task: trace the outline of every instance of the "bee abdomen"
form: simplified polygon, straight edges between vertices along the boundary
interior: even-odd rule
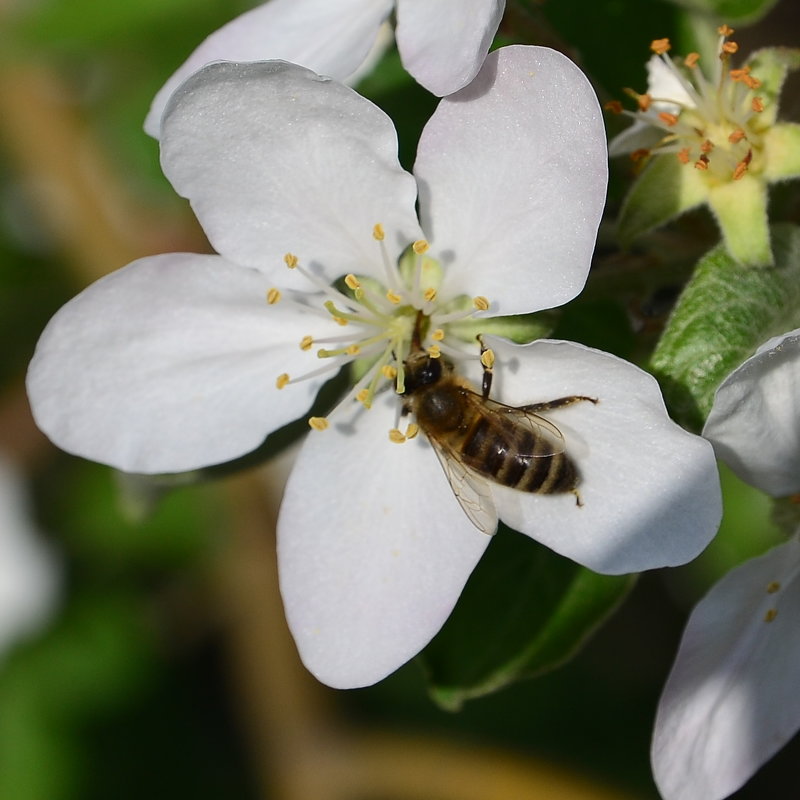
[[[493,426],[483,417],[478,416],[465,433],[461,448],[461,455],[468,466],[500,484],[523,491],[542,494],[568,492],[573,490],[577,483],[577,472],[571,460],[563,453],[552,454],[548,441],[523,428],[507,431],[507,436],[499,436],[497,428]]]

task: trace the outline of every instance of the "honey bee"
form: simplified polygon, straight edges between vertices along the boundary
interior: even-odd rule
[[[491,534],[496,530],[497,516],[489,484],[493,482],[522,491],[541,494],[574,493],[579,507],[581,503],[577,490],[579,476],[577,468],[567,453],[562,432],[540,413],[585,401],[595,403],[598,399],[584,396],[570,396],[520,407],[509,406],[488,398],[493,371],[485,365],[482,392],[477,392],[467,380],[456,374],[451,364],[442,357],[434,357],[420,347],[412,350],[404,363],[403,413],[413,415],[436,453],[459,502],[469,518],[480,531]],[[479,337],[483,353],[487,351]]]

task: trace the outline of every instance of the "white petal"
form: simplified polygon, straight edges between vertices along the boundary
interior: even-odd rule
[[[616,357],[573,343],[541,340],[522,347],[488,336],[500,364],[495,369],[498,399],[515,406],[548,401],[577,394],[598,399],[597,405],[584,401],[545,414],[565,435],[567,451],[573,458],[582,477],[578,488],[583,505],[578,507],[574,494],[538,495],[493,485],[499,516],[507,524],[597,572],[619,574],[684,563],[698,555],[716,533],[721,516],[720,488],[713,452],[706,441],[683,430],[668,418],[658,385],[652,376]]]
[[[269,285],[261,272],[231,265],[218,256],[174,254],[142,259],[98,281],[67,304],[52,319],[42,335],[28,372],[28,394],[37,424],[58,445],[69,452],[131,472],[152,473],[185,471],[235,458],[257,447],[270,432],[301,415],[311,404],[320,381],[311,381],[276,390],[277,375],[299,372],[304,355],[297,345],[315,320],[281,304],[267,306],[265,295]],[[324,331],[337,327],[331,321]]]
[[[796,538],[740,566],[724,577],[694,609],[687,625],[675,663],[659,704],[652,748],[654,775],[664,800],[722,800],[737,789],[800,729],[800,696],[796,686],[800,665],[800,637],[797,623],[800,616],[800,545]]]
[[[317,264],[329,282],[349,272],[383,277],[380,250],[371,233],[376,222],[385,226],[387,250],[392,258],[420,235],[414,208],[416,188],[413,178],[398,165],[396,136],[390,117],[351,89],[293,64],[272,61],[248,64],[214,63],[194,75],[176,92],[165,113],[162,131],[162,166],[178,192],[188,198],[216,251],[233,261],[273,272],[282,268],[285,253],[295,253],[304,265]]]
[[[660,129],[648,123],[636,119],[634,123],[614,137],[609,143],[609,157],[616,157],[622,155],[627,155],[639,149],[649,149],[656,146],[663,138],[664,134]]]
[[[800,328],[769,341],[724,380],[717,391],[703,433],[713,444],[718,457],[727,463],[741,479],[774,496],[787,496],[800,490]]]
[[[483,63],[499,24],[505,5],[504,0],[398,0],[396,38],[404,67],[423,86],[434,94],[440,96],[450,94],[462,88],[474,78]]]
[[[35,528],[25,501],[23,483],[14,466],[4,455],[0,453],[0,660],[15,642],[39,628],[52,614],[59,590],[60,572],[54,553],[44,544]]]
[[[270,0],[236,18],[209,36],[171,77],[155,97],[145,123],[145,131],[158,139],[162,114],[170,96],[186,78],[205,65],[214,61],[257,61],[269,59],[283,59],[312,69],[316,72],[343,80],[356,70],[366,58],[376,38],[379,27],[393,6],[392,0],[337,0],[336,4],[328,0]]]
[[[646,65],[648,76],[648,93],[653,100],[653,107],[660,111],[676,114],[683,108],[695,108],[695,103],[675,71],[669,68],[662,58],[654,54],[648,61]]]
[[[397,399],[390,396],[359,417],[355,428],[334,424],[325,432],[312,432],[301,451],[284,496],[278,527],[278,549],[281,587],[288,621],[305,665],[321,681],[336,688],[350,688],[372,684],[398,668],[426,645],[449,615],[467,579],[492,537],[477,531],[458,504],[428,443],[421,437],[401,445],[390,443],[387,434],[394,421]]]
[[[586,77],[568,58],[546,47],[505,47],[490,54],[474,82],[460,92],[443,99],[422,133],[415,170],[420,186],[420,205],[423,227],[434,245],[431,253],[450,265],[445,281],[451,292],[487,296],[492,302],[491,313],[503,315],[554,307],[574,297],[584,287],[604,202],[607,178],[607,155],[604,127],[597,99]]]

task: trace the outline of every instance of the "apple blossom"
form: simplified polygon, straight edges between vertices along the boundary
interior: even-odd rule
[[[504,10],[506,0],[294,0],[269,0],[236,18],[208,37],[170,78],[156,96],[145,122],[145,130],[155,137],[159,136],[161,116],[170,96],[183,81],[202,66],[217,60],[252,61],[283,59],[309,68],[320,74],[351,83],[359,76],[372,59],[371,54],[384,48],[386,43],[380,33],[392,11],[396,9],[396,41],[404,67],[423,86],[438,97],[460,90],[475,77],[488,51]]]
[[[733,30],[724,25],[720,29],[718,55],[706,73],[702,72],[699,53],[691,53],[679,64],[667,55],[671,45],[667,39],[655,40],[651,46],[654,54],[647,65],[649,84],[646,95],[627,90],[637,101],[638,111],[628,113],[636,122],[610,142],[609,151],[612,156],[630,152],[635,161],[650,156],[650,162],[636,181],[622,209],[619,224],[621,238],[626,242],[691,208],[707,203],[719,225],[728,251],[739,263],[756,266],[773,264],[767,216],[767,185],[800,176],[800,124],[777,122],[779,94],[787,72],[800,66],[800,50],[769,48],[754,52],[743,66],[735,68],[729,63],[739,46],[729,38]],[[622,111],[621,104],[610,103],[611,110]]]
[[[604,201],[607,175],[605,140],[598,102],[586,78],[565,56],[544,47],[508,47],[492,53],[471,85],[442,100],[420,138],[413,177],[400,167],[393,124],[379,109],[344,85],[287,62],[214,63],[194,75],[176,93],[163,116],[162,167],[176,189],[189,199],[218,255],[171,254],[142,259],[92,285],[57,313],[43,334],[29,370],[28,389],[36,420],[63,449],[129,471],[152,473],[192,470],[238,457],[258,446],[268,434],[306,413],[323,381],[348,365],[354,384],[327,417],[314,416],[286,489],[278,526],[279,569],[287,617],[305,664],[320,679],[336,688],[375,683],[417,653],[443,624],[491,537],[477,530],[459,505],[428,442],[401,419],[404,364],[418,329],[429,353],[450,359],[462,374],[480,380],[478,333],[502,330],[502,316],[551,308],[572,299],[585,283]],[[532,403],[580,393],[599,399],[552,412],[581,473],[581,507],[572,494],[543,496],[492,486],[496,514],[512,526],[597,571],[622,573],[683,562],[695,556],[715,533],[720,515],[719,487],[711,446],[669,421],[655,379],[618,358],[576,344],[544,340],[522,347],[486,335],[495,356],[496,396],[505,403]]]
[[[800,729],[800,702],[796,690],[796,677],[800,668],[800,541],[796,533],[789,541],[735,568],[712,588],[691,614],[676,659],[659,704],[652,748],[653,770],[664,800],[719,800],[734,792]],[[704,431],[719,456],[742,478],[777,498],[800,491],[800,329],[768,341],[720,385]]]

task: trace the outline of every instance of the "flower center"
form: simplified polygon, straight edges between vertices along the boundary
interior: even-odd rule
[[[276,380],[277,389],[350,366],[354,382],[349,392],[332,413],[357,401],[367,409],[371,407],[376,394],[390,386],[400,395],[404,392],[405,362],[411,352],[424,348],[433,358],[445,354],[454,359],[479,358],[479,350],[473,346],[471,353],[463,346],[466,340],[474,344],[474,336],[459,330],[459,324],[490,307],[487,298],[456,295],[441,299],[439,292],[443,275],[442,264],[428,255],[429,243],[422,239],[411,244],[395,264],[389,256],[384,243],[385,235],[382,225],[376,224],[371,233],[379,248],[382,279],[350,273],[331,285],[304,267],[297,255],[289,253],[283,258],[287,267],[300,273],[309,285],[309,290],[286,297],[276,287],[267,291],[267,304],[292,303],[302,315],[331,318],[343,329],[340,335],[315,336],[311,332],[299,341],[300,350],[326,363],[295,377],[283,372]],[[324,430],[328,424],[326,418],[312,417],[308,422],[315,430]]]
[[[609,104],[610,110],[625,113],[662,131],[664,136],[654,147],[635,151],[631,156],[636,161],[653,153],[675,153],[680,162],[703,172],[710,181],[717,183],[741,179],[747,171],[761,170],[760,159],[763,143],[758,118],[764,107],[764,100],[755,93],[761,84],[747,66],[737,69],[730,68],[730,57],[738,51],[738,45],[728,39],[734,31],[726,25],[717,29],[720,35],[717,60],[709,77],[698,68],[699,54],[691,53],[679,63],[667,55],[671,46],[668,39],[654,40],[650,48],[664,66],[674,90],[665,90],[664,95],[650,94],[640,95],[630,89],[625,91],[637,100],[638,112],[623,112],[620,103]]]

